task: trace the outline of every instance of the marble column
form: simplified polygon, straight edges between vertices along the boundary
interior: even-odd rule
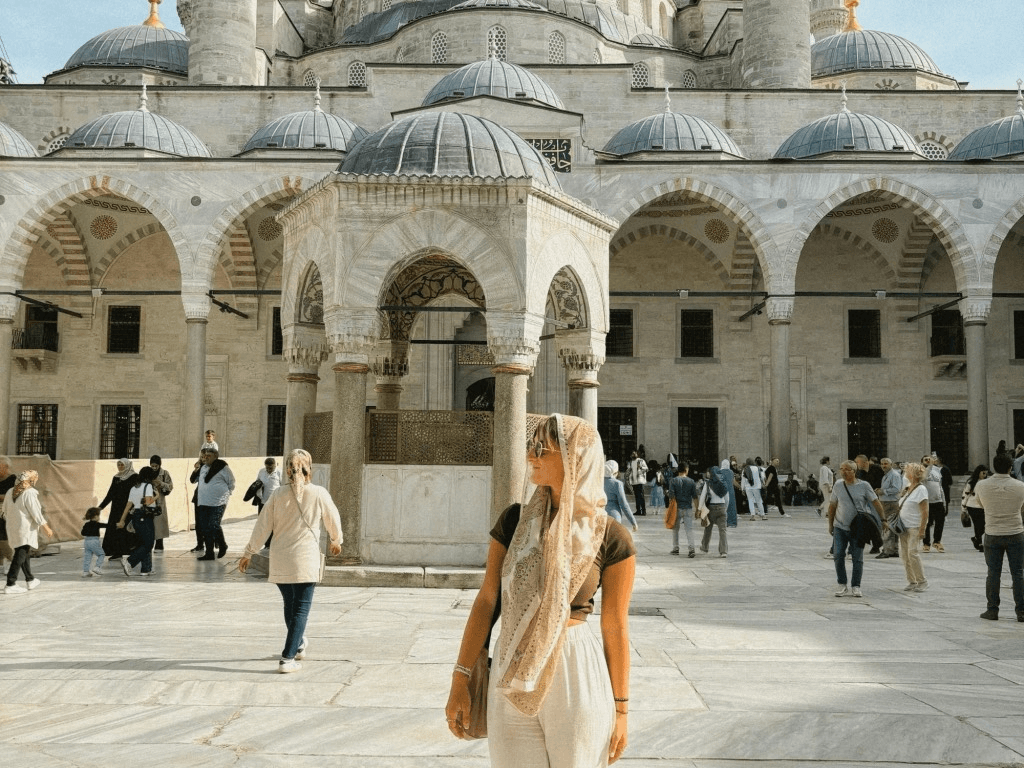
[[[210,302],[207,295],[183,294],[182,298],[185,310],[186,326],[186,350],[182,440],[181,457],[194,457],[203,441],[205,419],[205,386],[208,313],[210,309]]]
[[[10,444],[11,384],[12,355],[11,351],[14,319],[13,312],[9,314],[2,312],[9,307],[0,306],[0,349],[0,453],[14,452],[15,447]]]
[[[361,516],[362,482],[365,449],[364,442],[364,430],[368,365],[356,362],[334,364],[335,388],[332,429],[330,492],[339,510],[344,536],[341,560],[345,564],[359,564],[361,560],[361,541],[362,523]]]
[[[794,301],[790,298],[769,298],[766,306],[769,318],[771,360],[770,364],[771,376],[770,449],[771,454],[779,458],[784,469],[794,467],[791,446],[791,435],[790,352],[790,330]]]
[[[604,360],[605,349],[604,344],[605,333],[584,329],[556,330],[556,343],[558,347],[558,354],[566,371],[567,386],[569,391],[569,415],[580,417],[597,427],[598,403],[598,389],[600,385],[596,378]]]
[[[986,351],[986,327],[991,307],[991,298],[976,298],[963,301],[960,306],[964,324],[967,364],[968,438],[969,469],[980,464],[989,464],[991,460],[989,440]]]
[[[326,357],[326,350],[321,348],[297,347],[285,350],[283,356],[289,367],[287,377],[287,394],[285,420],[285,454],[293,448],[305,448],[304,426],[306,414],[315,413],[319,379],[318,373],[320,364]]]

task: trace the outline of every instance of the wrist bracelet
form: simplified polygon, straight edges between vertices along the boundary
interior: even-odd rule
[[[454,667],[454,672],[457,672],[463,674],[467,677],[471,677],[471,670],[467,667],[456,663]]]
[[[624,698],[615,697],[614,700],[616,702],[627,702],[629,701],[628,697]]]

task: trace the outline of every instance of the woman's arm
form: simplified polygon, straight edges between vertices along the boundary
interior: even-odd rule
[[[635,555],[605,569],[602,575],[601,631],[605,656],[609,672],[616,712],[615,725],[609,747],[609,763],[615,762],[623,753],[627,744],[627,716],[629,709],[629,682],[630,662],[628,613],[635,573]]]
[[[630,506],[626,498],[623,484],[617,481],[616,486],[617,494],[619,498],[620,507],[624,519],[628,521],[633,530],[637,530],[638,526]]]
[[[500,591],[501,569],[507,548],[492,538],[490,544],[484,581],[468,617],[456,665],[465,669],[472,669],[491,628],[491,622]],[[470,716],[469,676],[457,668],[453,671],[449,697],[445,711],[449,729],[457,738],[465,738]]]
[[[927,528],[929,508],[929,503],[927,499],[925,499],[920,502],[921,522],[919,528],[919,539],[923,539]]]
[[[97,507],[100,509],[104,509],[113,499],[112,495],[118,482],[118,478],[114,477],[111,482],[110,486],[104,498]]]
[[[117,526],[119,528],[124,528],[127,522],[128,517],[131,511],[135,507],[132,501],[128,501],[118,521]]]

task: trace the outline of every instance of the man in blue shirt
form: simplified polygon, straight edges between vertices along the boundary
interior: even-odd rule
[[[862,597],[861,578],[863,569],[864,547],[852,534],[851,528],[859,510],[866,512],[873,508],[878,514],[878,527],[882,528],[881,522],[884,510],[870,484],[865,481],[856,479],[857,465],[852,461],[844,461],[840,466],[841,481],[834,486],[828,509],[829,532],[834,536],[833,556],[839,589],[835,594],[838,598],[844,596]],[[848,588],[845,560],[848,547],[853,561],[852,582]]]
[[[880,487],[875,489],[884,510],[884,519],[888,525],[899,514],[899,505],[898,500],[902,489],[903,477],[889,458],[883,458],[880,463],[882,472]],[[891,525],[883,534],[883,543],[881,552],[875,559],[881,559],[898,557],[898,537],[891,529]]]

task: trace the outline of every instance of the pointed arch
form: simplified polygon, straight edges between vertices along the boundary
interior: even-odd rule
[[[688,232],[664,225],[647,225],[639,228],[617,238],[612,241],[609,256],[613,257],[637,241],[657,237],[682,242],[702,256],[722,282],[723,286],[728,286],[730,282],[730,275],[729,270],[722,262],[714,251],[703,242]]]
[[[603,332],[607,331],[608,301],[608,261],[604,254],[608,252],[602,248],[602,253],[597,260],[575,232],[561,231],[548,236],[537,249],[537,256],[533,259],[534,271],[530,280],[528,294],[528,309],[543,317],[552,291],[553,284],[559,275],[576,283],[583,325]]]
[[[1024,217],[1024,199],[1022,199],[1006,211],[993,231],[981,257],[979,267],[979,286],[986,286],[991,289],[993,285],[995,265],[1000,251],[1004,243],[1011,235],[1011,231]]]
[[[886,280],[886,290],[896,290],[897,271],[880,250],[871,243],[850,230],[833,224],[822,222],[811,233],[818,232],[825,237],[843,240],[866,256],[875,265],[880,275]]]
[[[314,275],[319,279],[323,311],[332,304],[332,284],[330,280],[331,273],[327,269],[328,265],[320,262],[320,258],[330,258],[327,233],[317,225],[311,225],[306,230],[302,239],[281,266],[281,322],[284,327],[304,322],[300,319],[303,292]],[[325,274],[328,278],[327,283],[323,279]]]
[[[111,265],[123,252],[136,243],[155,234],[166,231],[158,222],[151,222],[127,234],[110,247],[104,255],[92,264],[93,281],[97,284]]]

